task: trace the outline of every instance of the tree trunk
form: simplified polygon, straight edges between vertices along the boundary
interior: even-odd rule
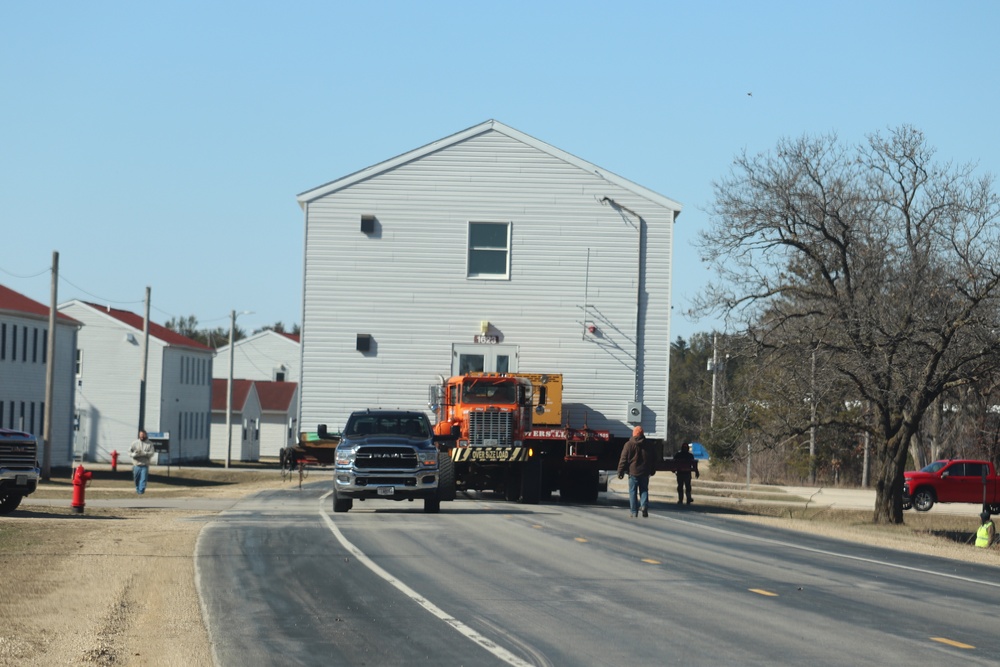
[[[907,458],[907,444],[910,439],[910,432],[902,429],[892,438],[887,441],[877,454],[875,476],[876,497],[873,520],[874,524],[903,524],[902,496],[903,474]]]

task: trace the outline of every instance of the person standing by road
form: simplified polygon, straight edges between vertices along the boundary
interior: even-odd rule
[[[645,437],[641,426],[636,426],[633,430],[632,438],[627,441],[623,448],[618,467],[618,478],[623,479],[625,474],[629,474],[629,497],[630,517],[637,517],[639,510],[644,517],[648,517],[648,494],[649,478],[655,474],[656,467],[655,452],[652,445]]]
[[[993,542],[995,537],[995,527],[989,511],[984,509],[980,516],[981,524],[977,531],[977,534],[975,546],[981,548],[989,548]]]
[[[140,430],[138,434],[138,439],[132,443],[130,450],[133,466],[133,477],[137,494],[142,495],[145,491],[148,479],[148,472],[150,460],[155,452],[154,446],[148,438],[146,430]]]
[[[697,466],[697,461],[691,451],[689,443],[683,443],[680,451],[676,452],[673,459],[682,463],[675,472],[677,480],[678,505],[683,504],[686,496],[687,504],[693,503],[691,485],[691,471],[693,470],[696,478],[700,478],[700,473]]]

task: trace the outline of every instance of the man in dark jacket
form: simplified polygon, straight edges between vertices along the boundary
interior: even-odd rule
[[[640,509],[644,518],[648,516],[648,491],[649,477],[655,474],[656,465],[654,448],[646,439],[641,426],[636,426],[633,431],[633,437],[624,445],[618,467],[618,478],[622,480],[627,472],[629,476],[629,494],[630,516],[636,517]]]
[[[697,461],[691,452],[689,443],[684,443],[679,451],[673,457],[675,461],[683,461],[685,469],[679,469],[675,471],[677,481],[678,505],[683,504],[686,495],[687,503],[692,504],[691,477],[691,471],[693,470],[696,477],[700,477],[700,473],[698,472]]]

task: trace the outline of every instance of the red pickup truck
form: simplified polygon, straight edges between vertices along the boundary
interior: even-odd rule
[[[984,504],[989,507],[992,513],[1000,513],[1000,480],[997,476],[992,463],[980,460],[953,459],[936,461],[917,471],[904,472],[903,508],[926,512],[936,503],[965,503]]]

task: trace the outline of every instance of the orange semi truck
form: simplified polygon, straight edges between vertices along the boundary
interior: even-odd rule
[[[601,489],[600,471],[616,469],[624,439],[612,437],[609,432],[588,429],[585,418],[582,428],[572,428],[565,423],[562,407],[562,376],[558,374],[515,374],[475,373],[450,377],[430,387],[430,408],[436,414],[435,434],[454,438],[451,448],[457,488],[461,490],[490,490],[501,494],[508,500],[534,504],[558,491],[563,500],[571,502],[595,502]]]

